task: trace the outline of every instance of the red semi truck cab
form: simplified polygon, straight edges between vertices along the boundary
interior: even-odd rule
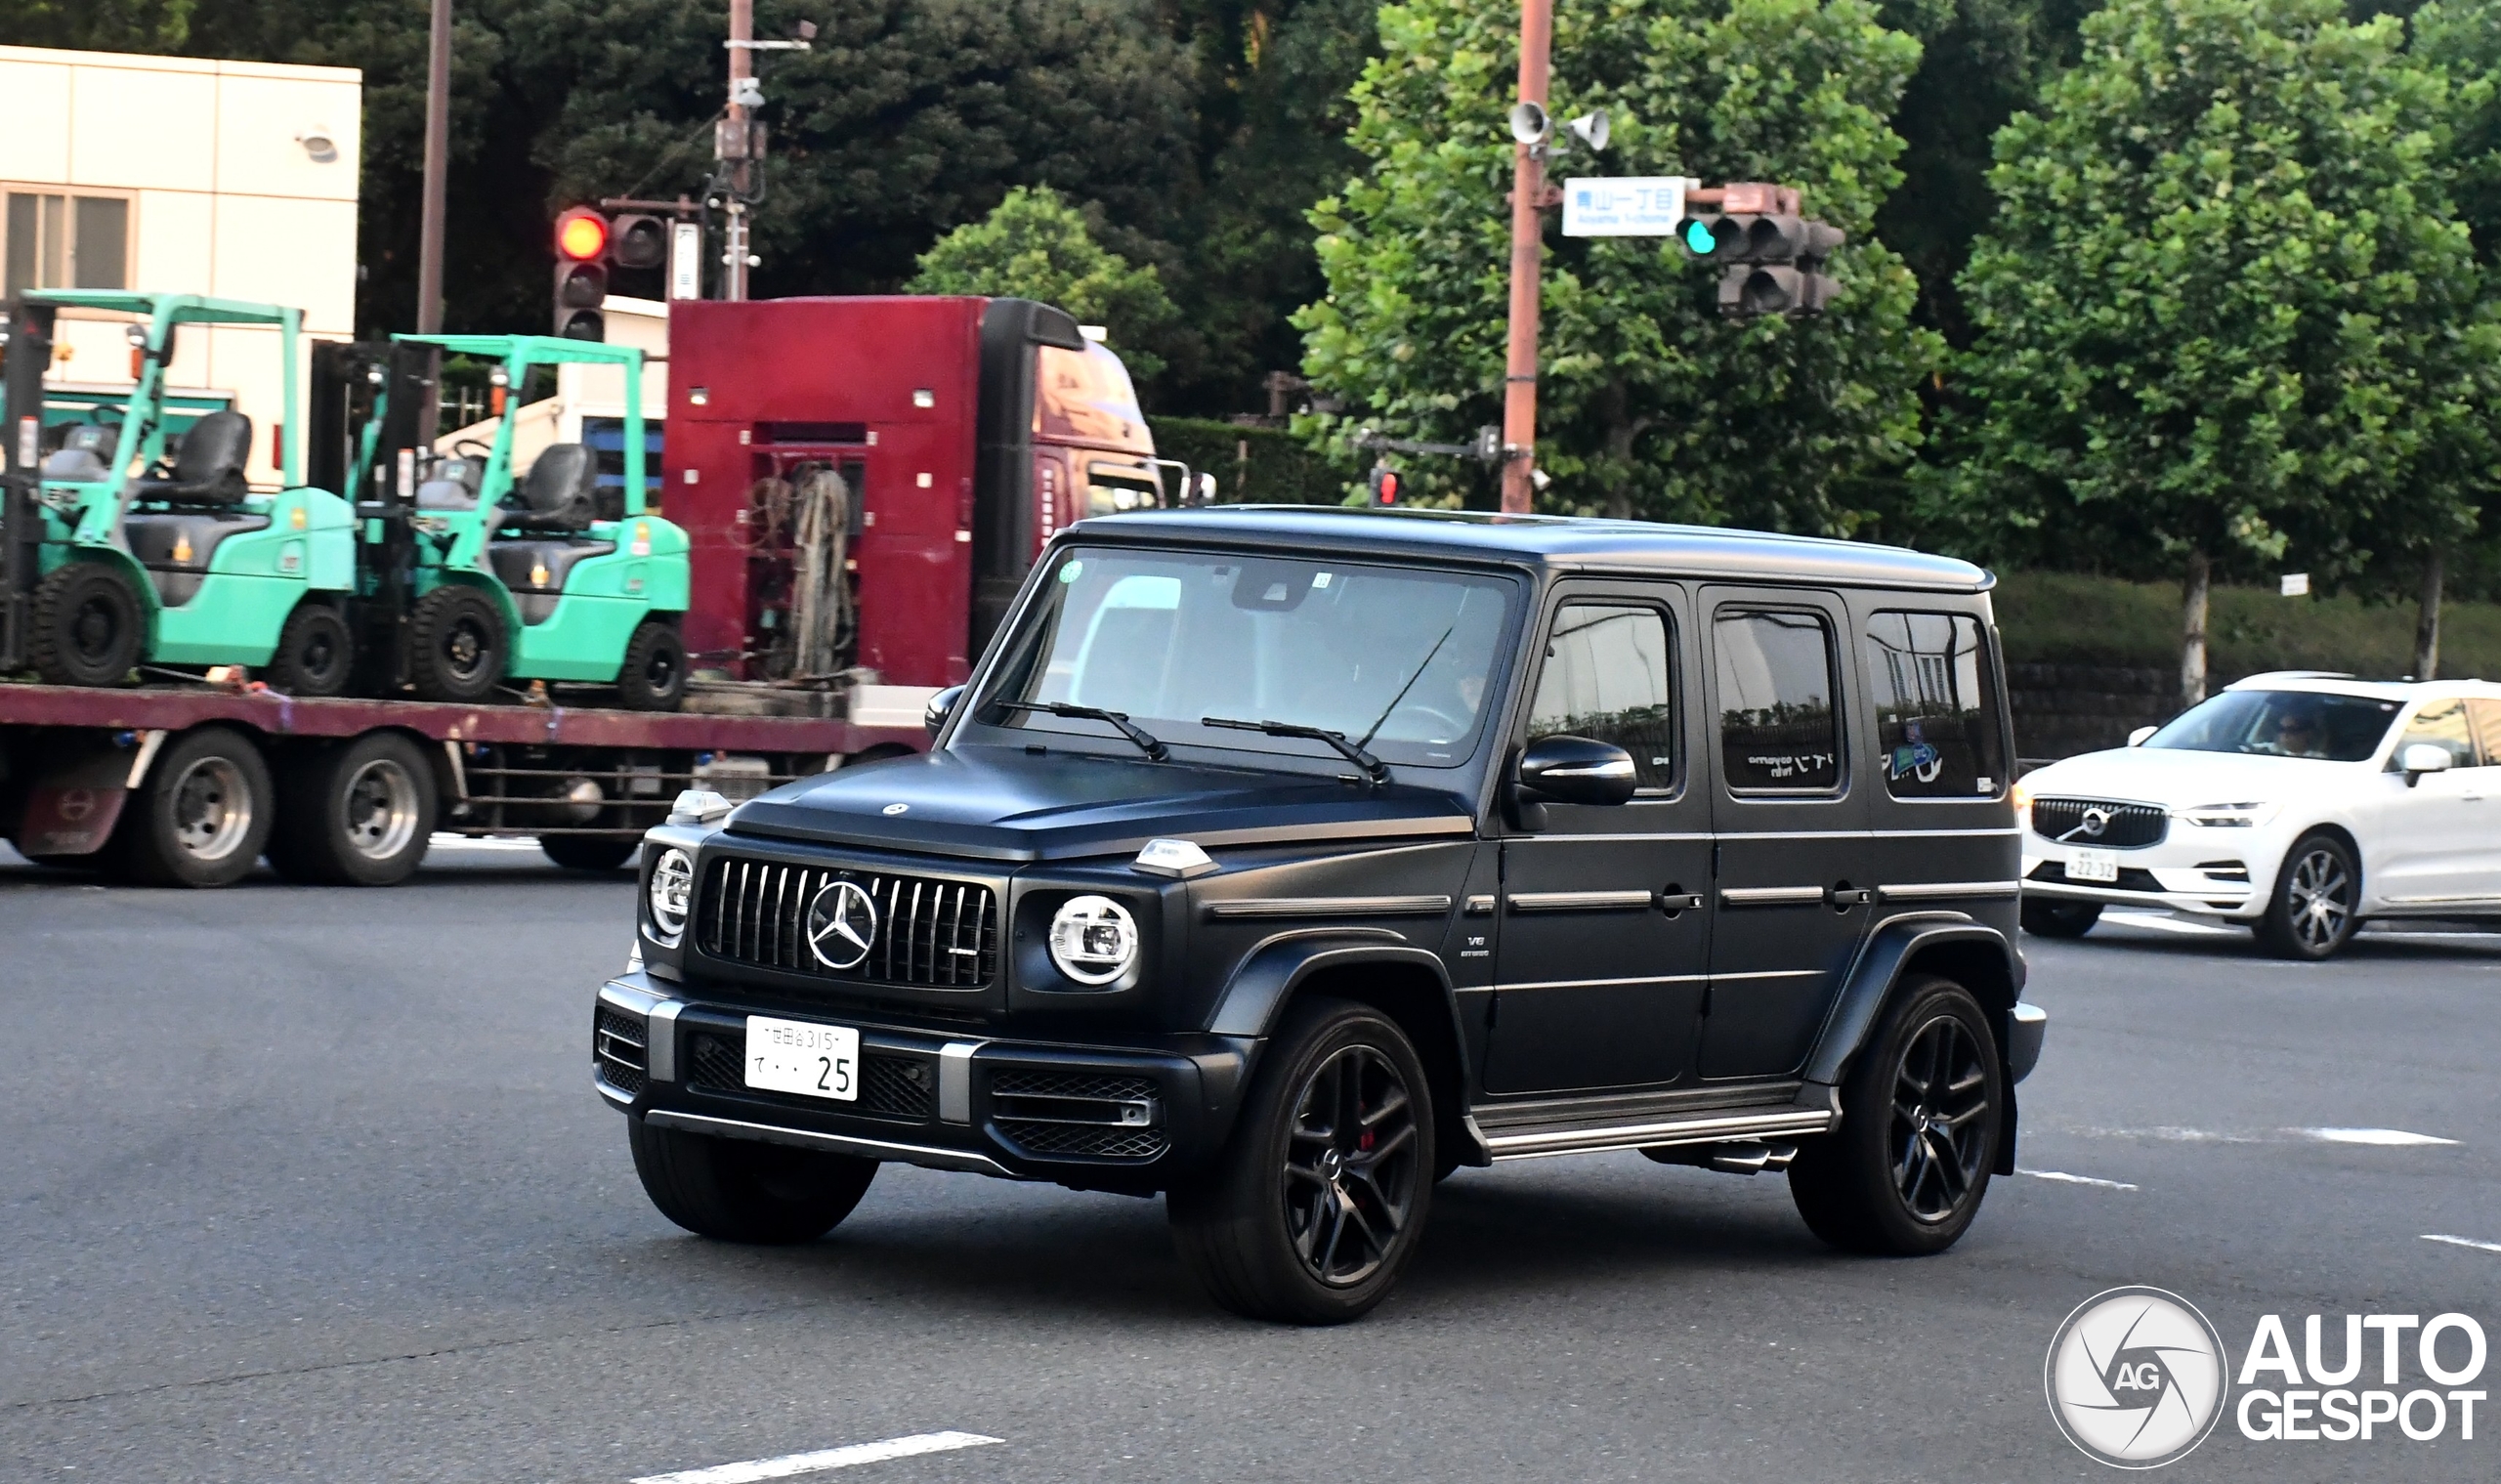
[[[1182,492],[1156,452],[1124,366],[1065,313],[1035,301],[966,297],[843,297],[734,302],[681,300],[670,307],[666,514],[692,535],[693,589],[684,637],[697,664],[742,679],[814,678],[828,662],[873,671],[883,685],[938,688],[962,682],[1040,548],[1058,528],[1086,515],[1178,502]],[[798,649],[791,636],[801,627],[842,635],[833,661],[824,642]]]

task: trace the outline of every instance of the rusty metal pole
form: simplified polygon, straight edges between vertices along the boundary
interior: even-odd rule
[[[753,0],[729,0],[729,80],[730,98],[724,129],[736,152],[731,158],[721,297],[730,301],[746,300],[749,265],[748,193],[752,190],[751,109],[739,101],[753,73],[754,51],[747,44],[753,40]]]
[[[1515,144],[1514,185],[1512,194],[1512,242],[1504,426],[1505,453],[1502,484],[1503,512],[1524,515],[1532,509],[1542,258],[1543,199],[1546,186],[1541,145]],[[1523,0],[1517,101],[1546,106],[1549,81],[1552,0]]]
[[[422,176],[416,331],[427,335],[442,330],[448,125],[448,101],[452,18],[451,0],[432,0]]]

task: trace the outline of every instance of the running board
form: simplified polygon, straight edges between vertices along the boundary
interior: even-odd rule
[[[1785,1139],[1827,1132],[1837,1124],[1838,1114],[1830,1108],[1783,1105],[1633,1123],[1479,1135],[1493,1161],[1502,1162],[1626,1149],[1747,1140]]]

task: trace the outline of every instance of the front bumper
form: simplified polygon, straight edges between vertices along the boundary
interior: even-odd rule
[[[2021,888],[2026,897],[2164,909],[2202,915],[2250,918],[2262,913],[2282,848],[2269,831],[2211,829],[2175,822],[2168,838],[2151,846],[2118,849],[2119,879],[2113,883],[2070,880],[2065,869],[2076,851],[2026,830],[2022,842]]]
[[[885,1025],[848,1012],[799,1016],[858,1029],[862,1058],[857,1100],[836,1101],[746,1088],[742,1081],[746,1011],[705,1000],[701,992],[629,972],[602,986],[593,1017],[593,1086],[610,1105],[657,1126],[809,1148],[930,1167],[1113,1190],[1159,1190],[1209,1157],[1223,1138],[1250,1043],[1219,1037],[1159,1038],[1142,1044],[1071,1043]]]

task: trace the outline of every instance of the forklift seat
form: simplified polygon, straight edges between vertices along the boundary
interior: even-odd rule
[[[221,508],[238,504],[249,494],[244,476],[254,429],[248,415],[225,409],[200,417],[183,437],[170,479],[142,479],[136,491],[140,498],[182,506]]]
[[[197,594],[219,545],[230,536],[270,529],[270,517],[234,512],[168,512],[133,514],[125,519],[124,530],[131,552],[147,572],[165,607],[182,607]]]
[[[594,495],[597,472],[594,452],[583,444],[553,444],[543,450],[514,496],[508,496],[505,508],[497,514],[504,527],[532,530],[576,532],[586,530],[595,518]]]
[[[572,567],[585,559],[612,554],[617,549],[612,541],[555,538],[496,540],[488,546],[488,558],[494,570],[512,595],[526,624],[538,624],[551,615],[567,584]]]
[[[111,478],[118,429],[110,425],[85,424],[69,428],[58,448],[44,458],[41,474],[44,479],[95,483]]]

